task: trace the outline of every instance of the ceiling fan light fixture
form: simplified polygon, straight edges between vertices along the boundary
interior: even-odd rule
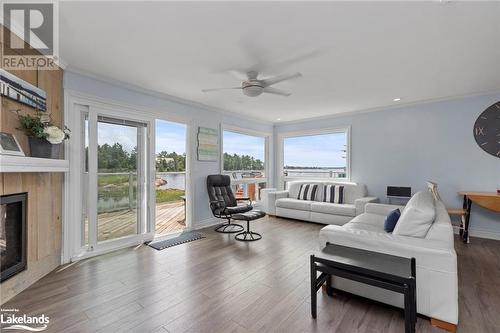
[[[255,97],[261,95],[264,89],[262,86],[255,85],[251,85],[243,88],[243,93],[247,96],[251,97]]]

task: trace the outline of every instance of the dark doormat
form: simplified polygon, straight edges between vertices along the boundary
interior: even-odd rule
[[[169,239],[154,241],[150,242],[148,245],[153,248],[157,250],[162,250],[166,248],[170,247],[189,242],[200,239],[206,237],[202,233],[191,231],[187,231],[189,232],[184,232],[177,236]]]

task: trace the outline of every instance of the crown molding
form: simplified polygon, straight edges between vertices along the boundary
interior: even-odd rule
[[[275,129],[284,126],[315,121],[325,120],[355,115],[388,110],[397,109],[416,106],[435,103],[461,99],[500,94],[500,87],[491,90],[459,95],[455,95],[431,99],[428,99],[405,103],[397,103],[397,105],[389,105],[371,108],[350,111],[321,116],[300,119],[287,121],[274,122]]]

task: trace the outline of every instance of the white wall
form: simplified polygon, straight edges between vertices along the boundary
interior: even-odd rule
[[[189,135],[192,144],[190,148],[191,183],[193,214],[193,228],[213,221],[209,208],[206,187],[206,176],[210,174],[220,174],[220,161],[212,162],[201,162],[197,160],[195,147],[197,130],[199,126],[214,128],[219,128],[221,123],[262,132],[273,133],[273,124],[262,122],[190,104],[185,104],[168,98],[159,94],[138,91],[124,86],[103,81],[68,71],[64,71],[64,89],[112,101],[130,104],[145,109],[149,109],[164,112],[165,116],[171,118],[186,119],[191,123]],[[273,156],[273,150],[270,146],[270,156]]]
[[[439,190],[447,207],[461,207],[463,199],[456,194],[461,190],[470,190],[494,192],[500,185],[500,159],[486,153],[477,146],[473,136],[473,125],[479,114],[489,106],[500,100],[500,93],[491,95],[463,98],[384,110],[277,125],[274,132],[276,139],[280,133],[295,131],[351,126],[352,154],[351,162],[352,180],[357,182],[366,183],[370,194],[386,200],[385,193],[387,185],[411,186],[414,192],[425,188],[425,180],[433,180],[439,183]],[[480,232],[493,233],[500,238],[500,214],[492,212],[474,205],[472,209],[471,224],[472,234]]]

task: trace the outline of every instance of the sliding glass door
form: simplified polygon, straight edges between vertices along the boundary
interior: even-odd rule
[[[99,117],[97,127],[98,150],[97,155],[97,187],[98,191],[97,214],[97,241],[100,242],[137,234],[140,228],[141,202],[140,180],[143,167],[141,160],[136,157],[141,146],[141,131],[144,126],[140,124],[120,121],[114,119]]]
[[[148,124],[142,122],[110,115],[102,111],[91,108],[81,116],[83,126],[82,135],[83,152],[82,179],[82,192],[83,210],[81,234],[82,246],[88,250],[104,247],[108,249],[130,240],[139,239],[146,232],[147,208],[147,146]]]

